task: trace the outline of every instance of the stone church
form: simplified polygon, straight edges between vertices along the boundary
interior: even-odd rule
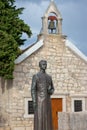
[[[54,130],[58,130],[58,112],[76,112],[87,111],[87,58],[72,42],[68,40],[66,36],[62,34],[62,17],[59,11],[56,6],[55,2],[51,1],[43,17],[42,18],[42,28],[37,38],[37,41],[26,49],[23,52],[15,61],[14,79],[11,82],[10,80],[4,81],[1,77],[0,80],[0,130],[33,130],[33,120],[34,116],[33,111],[31,95],[31,88],[32,76],[39,71],[39,66],[38,64],[41,59],[47,60],[47,73],[51,75],[53,80],[55,91],[51,98],[52,106],[52,112],[53,124]]]

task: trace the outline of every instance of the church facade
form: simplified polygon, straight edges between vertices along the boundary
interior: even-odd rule
[[[58,129],[58,112],[76,112],[87,111],[87,57],[73,44],[68,40],[66,36],[62,34],[62,19],[61,15],[54,2],[55,1],[51,1],[43,17],[42,18],[42,28],[40,34],[38,35],[37,42],[30,47],[28,48],[16,59],[15,64],[14,77],[13,81],[4,81],[1,77],[0,80],[0,130],[33,130],[33,120],[34,116],[33,111],[31,93],[31,88],[32,76],[38,72],[39,70],[39,61],[43,59],[47,61],[47,73],[51,75],[53,80],[55,91],[51,98],[52,100],[52,108],[53,124],[54,130]]]

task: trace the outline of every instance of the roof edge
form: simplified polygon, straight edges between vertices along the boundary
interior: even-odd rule
[[[66,39],[65,41],[65,45],[70,49],[82,59],[87,63],[87,56],[86,56],[73,44],[70,40]]]
[[[15,64],[18,64],[22,62],[23,61],[32,54],[36,51],[41,47],[42,47],[44,43],[43,44],[43,39],[42,39],[39,41],[26,51],[22,54],[15,60]]]

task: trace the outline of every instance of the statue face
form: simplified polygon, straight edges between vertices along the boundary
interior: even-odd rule
[[[43,60],[40,64],[40,69],[45,70],[47,67],[47,63],[44,61]]]

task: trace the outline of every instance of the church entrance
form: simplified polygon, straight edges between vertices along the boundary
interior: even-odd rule
[[[62,112],[62,98],[52,98],[51,102],[52,104],[52,112],[53,126],[53,130],[58,130],[58,112]]]

